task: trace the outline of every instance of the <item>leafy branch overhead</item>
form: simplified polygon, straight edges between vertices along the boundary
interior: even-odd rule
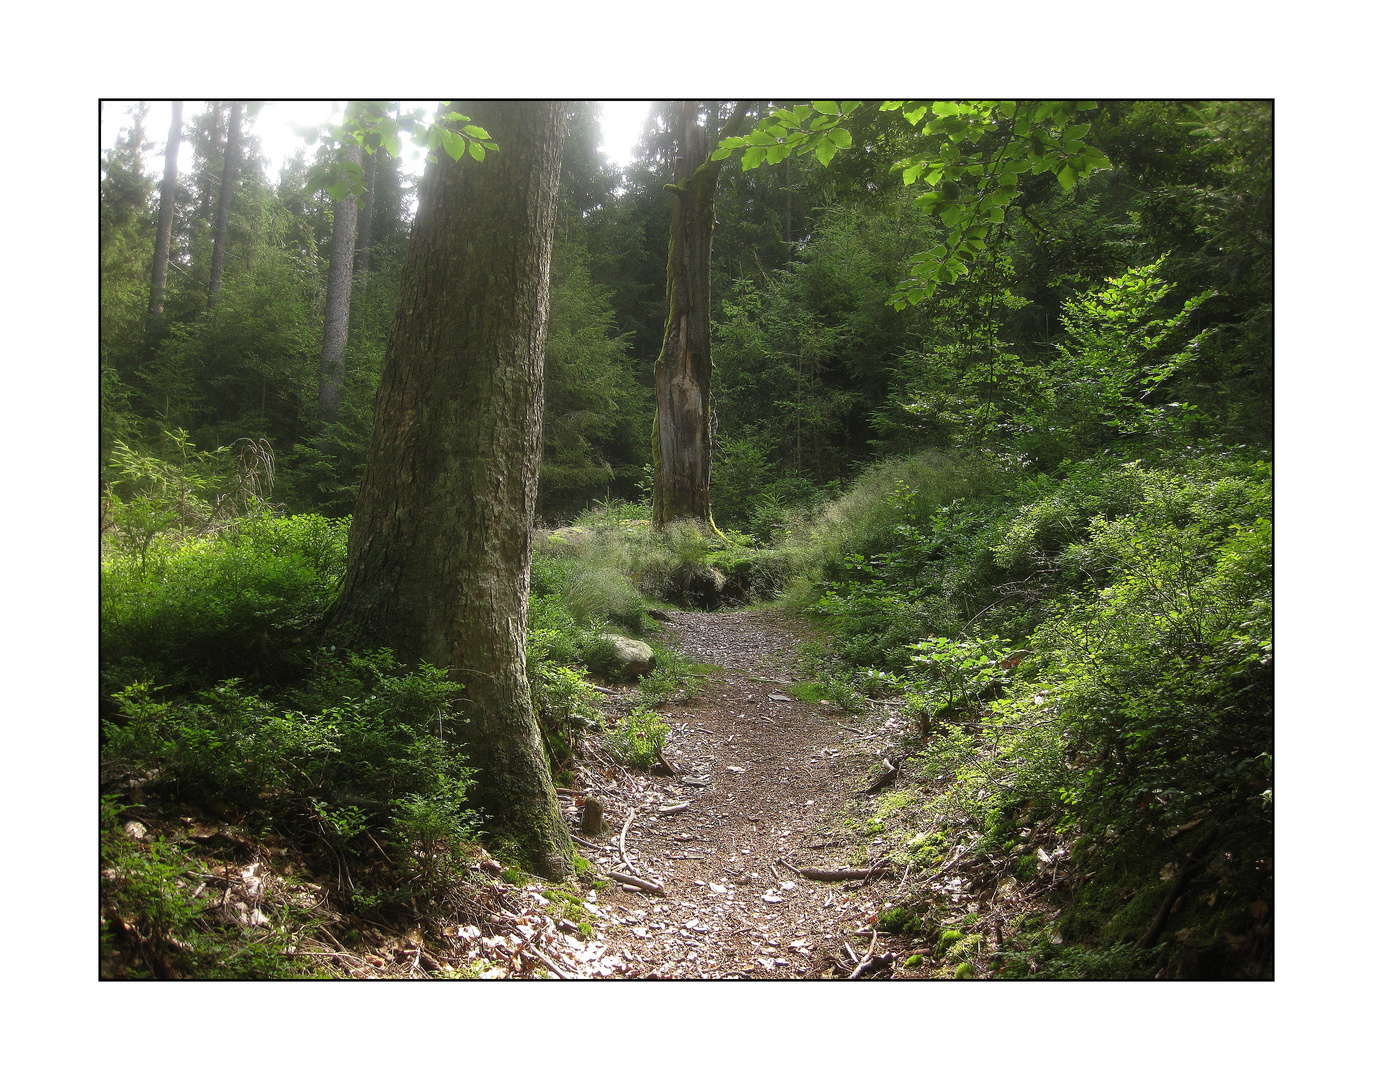
[[[416,145],[425,149],[429,163],[435,161],[440,148],[456,161],[468,154],[478,162],[484,161],[487,151],[499,151],[499,147],[487,131],[443,102],[433,123],[425,123],[419,110],[403,113],[390,102],[378,101],[349,102],[342,124],[329,126],[321,142],[325,148],[334,151],[315,164],[306,175],[305,184],[309,191],[327,191],[336,201],[365,193],[364,170],[360,163],[347,159],[346,150],[351,146],[358,146],[369,155],[383,149],[393,157],[400,157],[402,132]],[[309,140],[318,137],[316,132],[302,132]]]
[[[1004,223],[1006,210],[1020,194],[1021,178],[1051,172],[1066,191],[1091,173],[1110,166],[1105,154],[1083,141],[1090,131],[1088,116],[1097,104],[1085,101],[884,101],[880,112],[898,112],[924,135],[941,139],[935,152],[894,162],[906,185],[921,183],[928,188],[914,203],[943,222],[949,231],[946,241],[915,255],[889,301],[898,309],[933,295],[938,285],[952,282],[969,273],[969,264],[985,250],[993,228]],[[852,134],[840,124],[868,105],[857,101],[814,101],[809,104],[775,109],[746,135],[723,139],[712,157],[719,161],[740,150],[743,170],[811,153],[827,167],[838,150],[852,148]]]

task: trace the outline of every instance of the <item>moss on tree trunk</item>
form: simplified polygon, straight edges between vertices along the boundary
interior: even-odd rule
[[[489,131],[501,148],[481,162],[442,157],[427,168],[377,397],[372,443],[351,526],[348,565],[331,632],[335,640],[352,645],[388,646],[404,659],[434,662],[464,684],[470,721],[462,735],[477,775],[474,795],[494,844],[544,875],[560,880],[572,870],[572,847],[558,805],[526,679],[525,648],[533,522],[542,431],[543,356],[547,330],[549,263],[566,108],[557,102],[482,102],[453,106]]]

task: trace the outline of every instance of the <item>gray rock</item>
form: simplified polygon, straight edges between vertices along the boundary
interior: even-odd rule
[[[603,656],[597,658],[605,673],[617,678],[636,678],[650,673],[656,666],[656,657],[652,648],[645,642],[615,634],[606,634],[602,637],[605,647]]]

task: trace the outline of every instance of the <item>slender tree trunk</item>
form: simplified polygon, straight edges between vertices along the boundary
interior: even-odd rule
[[[453,106],[490,131],[501,147],[482,162],[441,158],[426,169],[378,392],[371,448],[350,528],[348,566],[330,632],[342,644],[391,647],[402,659],[431,661],[464,684],[470,719],[462,736],[476,773],[475,799],[497,844],[550,878],[563,879],[573,868],[570,838],[558,806],[527,681],[525,645],[533,522],[542,437],[543,358],[547,332],[549,272],[561,154],[567,128],[566,102],[467,102]]]
[[[711,461],[711,395],[710,285],[712,240],[720,162],[709,160],[712,147],[696,117],[696,102],[682,102],[673,184],[668,186],[674,198],[669,245],[667,294],[668,306],[662,350],[655,366],[656,415],[654,430],[654,461],[653,524],[658,528],[677,520],[694,519],[713,530],[709,496]],[[747,104],[740,101],[721,135],[726,137],[739,130]]]
[[[236,180],[240,149],[243,102],[233,102],[231,108],[214,233],[214,245],[209,286],[207,308],[212,309],[215,305],[222,281],[224,263],[227,246],[228,221],[233,191]]]
[[[364,178],[366,189],[358,218],[356,243],[354,259],[354,274],[361,284],[365,285],[365,276],[369,269],[372,223],[375,200],[375,186],[379,159],[387,152],[383,147],[366,156],[364,167]]]
[[[199,175],[200,185],[199,216],[207,224],[212,222],[214,179],[212,168],[214,155],[218,142],[218,127],[222,113],[222,102],[210,102],[209,111],[208,138],[201,170]],[[223,170],[222,162],[220,172],[222,177]]]
[[[322,420],[327,423],[335,421],[339,412],[346,369],[346,353],[353,275],[355,241],[358,229],[358,206],[356,197],[350,194],[347,198],[335,202],[325,309],[323,339],[319,377],[318,403]],[[346,153],[346,160],[359,165],[362,153],[360,147],[353,144]]]
[[[166,148],[164,171],[160,194],[158,223],[155,244],[149,317],[155,323],[162,318],[163,305],[177,190],[177,162],[181,135],[183,102],[174,100]]]

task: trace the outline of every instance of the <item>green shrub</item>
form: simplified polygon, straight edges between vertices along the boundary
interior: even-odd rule
[[[635,708],[602,737],[602,745],[616,761],[641,769],[648,769],[655,763],[657,755],[663,748],[670,730],[665,721],[650,709],[641,706]]]
[[[121,676],[136,668],[158,685],[203,686],[228,678],[283,681],[302,672],[309,662],[315,630],[341,579],[346,553],[346,523],[306,516],[246,518],[218,535],[151,550],[147,559],[117,553],[101,560],[101,659],[105,695],[119,688]]]
[[[586,668],[574,668],[538,662],[530,682],[532,694],[547,750],[556,771],[569,765],[585,732],[598,724],[601,718],[599,693],[586,680]]]
[[[130,686],[116,695],[121,714],[105,724],[104,767],[145,777],[148,788],[170,798],[204,804],[220,802],[249,812],[278,829],[314,836],[345,849],[358,846],[361,835],[372,827],[388,832],[395,848],[408,858],[415,844],[433,850],[435,822],[448,822],[450,844],[470,834],[473,821],[463,802],[471,775],[453,741],[459,721],[453,703],[461,687],[427,664],[407,671],[382,651],[365,655],[323,656],[313,682],[295,695],[295,703],[309,709],[292,709],[245,691],[237,680],[223,683],[188,700],[162,700],[147,683]]]

